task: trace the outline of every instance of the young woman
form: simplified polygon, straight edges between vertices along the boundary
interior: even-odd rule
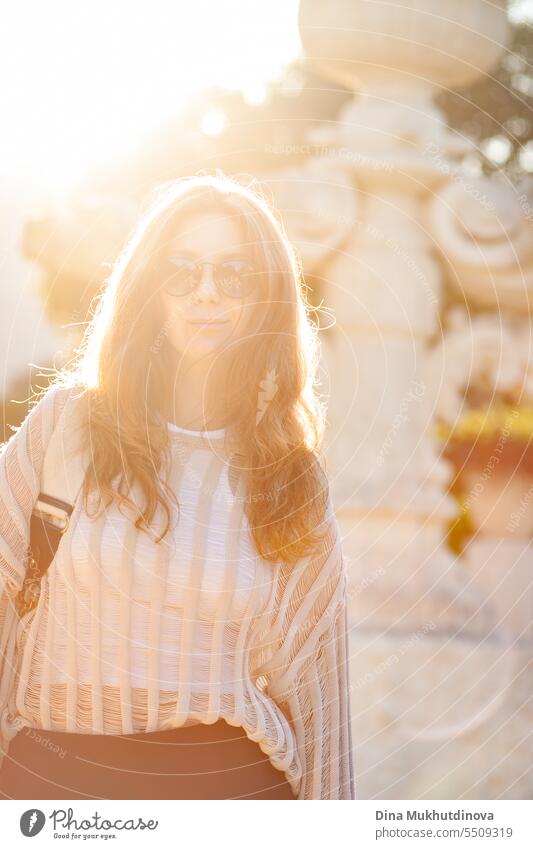
[[[276,214],[260,192],[221,175],[186,178],[164,186],[130,237],[109,278],[76,359],[54,381],[0,453],[0,726],[3,756],[0,787],[4,798],[180,798],[355,799],[347,655],[346,579],[338,527],[319,453],[325,414],[315,390],[318,342],[297,259]],[[38,604],[18,622],[14,602],[24,579],[32,507],[39,492],[43,458],[54,427],[67,402],[75,405],[88,458],[84,481],[56,555],[43,579]]]

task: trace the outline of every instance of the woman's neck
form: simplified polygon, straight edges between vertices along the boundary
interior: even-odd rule
[[[226,427],[228,413],[225,403],[224,383],[220,374],[215,376],[214,369],[202,368],[194,364],[188,368],[184,368],[177,373],[173,381],[173,397],[170,405],[169,420],[178,426],[193,430],[214,430]]]

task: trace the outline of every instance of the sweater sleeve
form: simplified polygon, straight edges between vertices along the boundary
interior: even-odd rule
[[[4,709],[12,681],[15,631],[18,620],[15,599],[23,584],[30,531],[30,519],[34,504],[40,490],[40,477],[45,451],[69,390],[56,384],[32,407],[23,422],[9,439],[0,446],[0,710]]]
[[[291,567],[283,565],[277,589],[274,625],[263,646],[263,663],[259,671],[266,681],[265,691],[280,707],[293,729],[301,768],[301,779],[297,799],[355,799],[354,761],[352,746],[349,674],[348,663],[347,580],[341,545],[340,531],[330,499],[325,519],[327,531],[317,550]]]

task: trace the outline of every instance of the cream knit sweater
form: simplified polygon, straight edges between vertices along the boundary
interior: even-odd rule
[[[346,581],[339,528],[329,501],[326,538],[319,550],[291,567],[268,562],[257,556],[245,514],[246,493],[224,450],[223,430],[202,433],[168,426],[173,460],[167,478],[179,498],[180,510],[171,504],[173,529],[160,545],[135,527],[125,508],[112,504],[96,519],[88,517],[77,498],[71,520],[43,583],[38,607],[18,622],[13,599],[23,583],[31,511],[38,492],[44,452],[70,389],[55,386],[34,406],[19,429],[0,449],[0,731],[5,747],[22,726],[71,732],[121,734],[162,730],[196,722],[211,723],[221,718],[244,731],[286,776],[297,799],[355,799],[355,786],[351,737],[347,645]]]

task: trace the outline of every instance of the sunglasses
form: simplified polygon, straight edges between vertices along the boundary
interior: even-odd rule
[[[184,257],[172,257],[159,260],[157,266],[158,275],[164,282],[164,288],[167,293],[173,296],[179,297],[188,295],[196,289],[202,280],[204,266],[210,265],[213,269],[213,278],[218,291],[228,297],[238,299],[246,297],[254,290],[256,282],[256,275],[253,266],[243,259],[228,259],[216,264],[207,262],[197,263]]]

